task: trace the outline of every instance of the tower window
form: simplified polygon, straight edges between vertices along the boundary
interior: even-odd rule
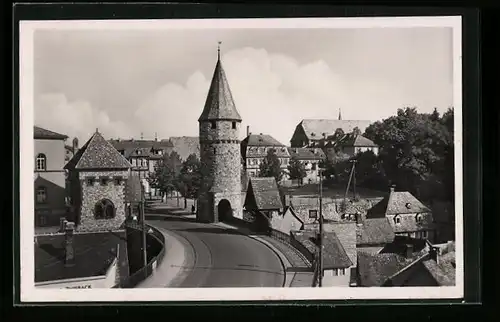
[[[216,148],[214,146],[213,152],[214,150],[214,154],[216,154]]]
[[[232,129],[236,129],[236,122],[232,122]]]
[[[216,129],[216,122],[215,121],[211,121],[211,127],[212,129]]]
[[[103,199],[96,203],[96,204],[94,208],[94,215],[96,219],[110,219],[115,217],[115,209],[114,205],[110,200],[106,199]]]
[[[108,178],[102,178],[100,179],[100,183],[102,186],[106,186],[108,183]]]

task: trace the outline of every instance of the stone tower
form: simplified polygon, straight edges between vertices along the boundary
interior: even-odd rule
[[[217,62],[203,111],[199,119],[200,158],[202,165],[202,181],[198,203],[197,220],[203,222],[217,222],[233,216],[242,219],[241,180],[241,159],[239,133],[242,120],[235,106],[233,99],[220,58],[220,49],[219,47]]]

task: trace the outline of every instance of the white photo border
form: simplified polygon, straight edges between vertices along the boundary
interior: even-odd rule
[[[382,299],[386,300],[435,299],[458,299],[464,296],[463,182],[462,143],[462,16],[441,16],[439,17],[385,17],[363,18],[296,18],[274,19],[217,19],[145,20],[83,20],[19,21],[19,56],[20,131],[19,135],[20,143],[20,189],[19,193],[20,207],[20,298],[22,302],[109,302],[194,301],[272,301],[295,300],[350,300]],[[418,28],[421,27],[434,27],[453,28],[453,77],[455,178],[456,285],[448,287],[408,287],[352,288],[347,287],[305,288],[296,289],[290,288],[201,288],[191,289],[181,288],[135,289],[36,289],[34,285],[34,228],[32,215],[34,207],[33,189],[34,149],[33,131],[34,117],[34,31],[40,29],[83,30],[95,30],[99,29],[114,30],[126,29],[135,30],[202,29],[206,28],[217,29],[245,28],[250,29],[289,28],[301,29],[314,28]]]

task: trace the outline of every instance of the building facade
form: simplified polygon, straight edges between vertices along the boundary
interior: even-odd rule
[[[334,135],[337,130],[341,129],[343,133],[352,133],[357,127],[362,133],[370,125],[371,121],[357,120],[342,120],[340,116],[338,120],[326,119],[304,119],[297,125],[290,142],[292,147],[319,147],[325,139]]]
[[[130,175],[132,166],[97,130],[93,135],[65,167],[68,171],[68,175],[70,186],[70,196],[71,212],[69,220],[75,223],[77,231],[97,231],[104,230],[108,231],[120,229],[126,218],[126,181]]]
[[[298,160],[304,165],[306,172],[306,176],[302,179],[302,183],[319,183],[319,173],[320,163],[326,159],[325,154],[322,149],[318,148],[296,148],[288,148],[289,153],[291,157],[294,157]]]
[[[198,201],[197,220],[204,222],[217,222],[233,216],[239,218],[243,218],[241,193],[241,159],[239,133],[242,119],[236,108],[221,62],[219,53],[218,58],[204,108],[202,113],[198,120],[199,126],[200,157],[202,165],[202,181]]]
[[[270,150],[274,152],[280,161],[281,170],[286,174],[290,156],[288,149],[281,143],[271,136],[266,134],[261,133],[257,135],[250,133],[247,127],[247,137],[241,142],[241,151],[244,167],[250,178],[251,177],[258,177],[260,166]]]
[[[405,236],[420,239],[426,239],[434,243],[435,235],[435,226],[431,210],[410,193],[406,191],[395,191],[394,185],[391,189],[389,195],[369,209],[366,216],[367,219],[376,218],[387,218],[396,236]]]
[[[35,227],[46,226],[57,226],[60,218],[66,214],[66,173],[64,169],[66,152],[65,149],[65,142],[68,137],[64,135],[40,127],[34,126],[34,150],[35,166],[34,173],[35,223]]]

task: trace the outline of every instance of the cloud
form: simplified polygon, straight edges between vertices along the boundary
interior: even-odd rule
[[[288,145],[296,125],[304,118],[336,118],[340,107],[344,119],[355,119],[376,120],[396,113],[397,108],[401,108],[406,104],[419,106],[432,104],[439,107],[439,102],[422,101],[422,97],[426,97],[425,92],[417,92],[414,87],[407,88],[405,84],[384,80],[383,75],[373,75],[369,78],[355,78],[347,74],[338,74],[325,60],[313,60],[300,63],[292,57],[278,53],[271,53],[263,49],[247,47],[230,51],[223,55],[222,61],[237,108],[243,118],[243,130],[248,124],[252,133],[268,133],[283,143]],[[112,119],[106,111],[85,101],[68,101],[64,94],[43,94],[38,101],[36,120],[41,126],[45,124],[48,128],[68,134],[82,136],[84,141],[97,127],[108,137],[136,138],[143,132],[145,138],[153,138],[156,131],[161,139],[173,136],[198,136],[198,118],[203,109],[212,75],[193,69],[193,73],[183,83],[169,82],[157,87],[152,87],[146,97],[133,99],[138,103],[134,113],[113,114]],[[109,93],[106,95],[139,95],[132,86],[127,93]],[[240,137],[245,135],[244,129]],[[211,72],[215,66],[214,60]]]
[[[36,97],[35,124],[53,131],[68,135],[70,137],[78,137],[80,141],[85,142],[92,134],[96,128],[107,137],[125,137],[130,136],[128,126],[125,122],[111,120],[106,112],[95,107],[86,101],[69,101],[64,94],[58,93],[48,93]]]
[[[333,72],[325,62],[320,60],[301,65],[294,59],[285,55],[269,53],[265,49],[245,48],[228,52],[222,58],[223,65],[238,110],[243,118],[243,126],[249,125],[252,133],[269,133],[287,145],[295,127],[302,118],[322,117],[329,118],[336,117],[338,111],[336,107],[343,104],[343,88],[341,78]],[[146,129],[154,129],[161,137],[198,134],[198,118],[203,108],[212,75],[204,75],[199,70],[189,77],[184,85],[169,83],[161,87],[150,97],[142,103],[135,113],[136,121]],[[245,135],[243,130],[241,136]]]

